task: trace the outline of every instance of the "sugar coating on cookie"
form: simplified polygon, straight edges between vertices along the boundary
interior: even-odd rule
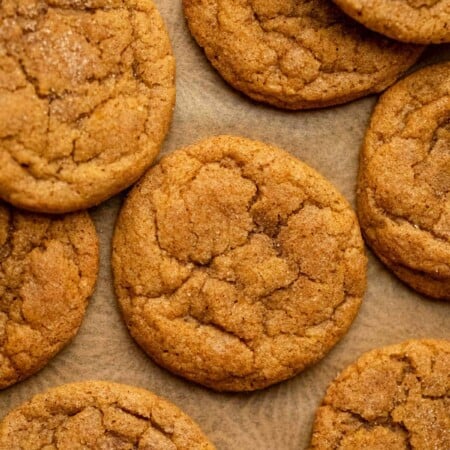
[[[157,363],[182,376],[217,390],[255,390],[291,377],[323,357],[347,331],[357,312],[364,292],[366,261],[357,220],[349,205],[330,183],[312,169],[284,151],[262,143],[238,137],[222,136],[207,139],[170,155],[149,171],[128,197],[117,221],[113,244],[114,283],[123,314],[131,335]]]
[[[19,211],[0,202],[0,389],[5,388],[35,373],[40,369],[75,336],[82,321],[87,304],[87,300],[93,291],[98,269],[98,244],[95,228],[88,214],[83,212],[64,216],[47,216]]]
[[[116,383],[95,381],[88,381],[59,386],[37,395],[8,414],[0,424],[0,448],[14,450],[36,450],[46,448],[60,450],[80,448],[99,449],[115,449],[214,450],[214,447],[203,434],[196,423],[174,405],[144,389]]]
[[[59,213],[78,210],[98,204],[136,181],[155,158],[170,123],[175,96],[174,77],[174,60],[168,36],[159,14],[151,0],[103,0],[87,1],[50,0],[10,1],[0,3],[0,197],[19,207],[39,212]]]
[[[450,340],[412,340],[403,343],[373,350],[365,354],[341,373],[331,384],[321,405],[316,414],[310,450],[349,449],[378,449],[401,450],[414,449],[421,450],[450,448]]]
[[[404,281],[417,290],[432,297],[450,299],[450,62],[425,68],[402,80],[383,95],[375,109],[365,139],[361,156],[358,187],[358,213],[363,231],[368,243],[385,264],[389,267]]]
[[[394,39],[405,42],[421,44],[441,43],[450,42],[450,2],[446,0],[332,0],[354,19],[371,29]]]
[[[409,67],[414,63],[422,51],[421,47],[398,43],[367,30],[349,18],[328,0],[297,1],[287,0],[183,0],[184,9],[190,30],[212,64],[231,85],[256,100],[265,102],[282,108],[297,109],[321,107],[343,103],[373,93],[382,91],[391,84]]]

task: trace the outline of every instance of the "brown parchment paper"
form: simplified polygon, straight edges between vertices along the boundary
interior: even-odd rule
[[[286,450],[306,448],[309,442],[314,413],[321,400],[330,381],[346,366],[366,350],[412,338],[450,338],[450,303],[429,300],[406,287],[385,269],[369,251],[368,288],[359,314],[347,335],[321,362],[292,379],[265,390],[249,394],[219,394],[176,377],[155,365],[135,344],[128,334],[119,314],[112,285],[110,262],[110,244],[116,216],[123,198],[122,194],[91,210],[100,237],[101,265],[96,291],[92,298],[79,334],[69,346],[53,359],[47,367],[26,381],[0,392],[0,418],[36,393],[50,387],[69,382],[88,379],[103,379],[144,387],[174,402],[197,421],[218,449],[255,450]],[[184,20],[180,0],[155,0],[166,22],[177,60],[177,100],[172,127],[163,147],[162,155],[212,134],[236,134],[275,144],[289,151],[322,173],[354,204],[356,178],[359,148],[376,98],[372,96],[343,106],[307,112],[286,112],[252,102],[229,87],[212,68],[191,37]],[[417,65],[450,59],[450,45],[429,47]]]

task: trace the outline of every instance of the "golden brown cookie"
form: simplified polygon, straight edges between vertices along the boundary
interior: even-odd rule
[[[98,243],[95,228],[88,214],[84,212],[63,216],[47,216],[17,211],[0,201],[0,389],[5,388],[33,374],[39,370],[76,335],[82,321],[87,304],[87,300],[93,291],[98,269]]]
[[[184,9],[190,30],[210,61],[229,84],[254,99],[287,109],[304,109],[328,106],[343,103],[373,93],[382,91],[391,84],[409,67],[414,63],[422,51],[421,47],[397,43],[367,30],[349,18],[328,0],[277,0],[183,0]]]
[[[344,11],[354,19],[371,29],[394,39],[405,42],[421,44],[425,44],[450,42],[450,0],[332,0]]]
[[[284,151],[262,143],[238,137],[222,136],[207,139],[171,154],[150,170],[130,194],[121,210],[116,226],[113,245],[114,282],[120,305],[131,335],[157,363],[177,374],[217,390],[241,391],[259,389],[291,377],[323,357],[347,331],[357,312],[365,289],[366,260],[357,220],[349,205],[330,183],[312,169]]]
[[[373,350],[366,353],[341,373],[329,387],[321,406],[317,411],[310,450],[327,450],[331,449],[348,450],[409,450],[444,450],[450,448],[450,340],[412,340],[403,343]]]
[[[11,450],[26,450],[51,449],[57,450],[88,449],[191,450],[213,450],[214,447],[203,434],[196,423],[174,405],[150,392],[140,388],[108,382],[96,381],[86,381],[59,386],[37,395],[28,402],[9,413],[0,424],[0,448]]]
[[[375,108],[362,150],[358,186],[358,212],[362,228],[367,242],[384,263],[402,280],[418,291],[436,298],[450,299],[450,62],[427,67],[402,80],[384,94]]]
[[[175,96],[174,77],[174,60],[168,36],[159,14],[151,0],[98,0],[87,2],[60,0],[30,0],[25,2],[12,0],[0,2],[0,197],[17,206],[39,212],[61,213],[90,207],[110,197],[137,180],[155,158],[170,123]]]

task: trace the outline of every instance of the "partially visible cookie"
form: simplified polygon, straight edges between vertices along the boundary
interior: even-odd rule
[[[323,357],[347,331],[357,313],[365,288],[366,259],[357,220],[350,206],[331,184],[311,168],[282,150],[262,143],[238,137],[222,136],[207,139],[171,154],[150,170],[131,192],[122,208],[116,226],[113,244],[114,283],[122,311],[131,335],[156,362],[177,374],[217,390],[246,391],[262,388],[291,377]]]
[[[98,243],[95,228],[88,214],[84,212],[63,216],[47,216],[22,212],[0,202],[0,390],[32,375],[40,369],[76,335],[84,315],[88,298],[94,289],[98,268]]]
[[[375,31],[397,40],[409,43],[425,44],[450,42],[450,2],[446,0],[332,0],[344,11],[357,21]]]
[[[36,450],[50,448],[55,450],[86,449],[193,450],[213,450],[214,447],[203,434],[196,423],[174,405],[150,392],[140,388],[108,382],[88,381],[63,385],[34,396],[31,400],[9,413],[0,424],[0,448],[11,450]]]
[[[190,30],[210,61],[228,83],[252,98],[278,107],[290,109],[302,109],[322,107],[339,104],[373,93],[382,91],[391,84],[416,61],[422,51],[421,47],[398,43],[370,31],[350,19],[328,0],[277,0],[183,0],[184,10]]]
[[[327,450],[332,449],[347,450],[374,449],[403,450],[413,449],[417,450],[450,449],[450,340],[412,340],[403,343],[373,350],[365,354],[343,371],[331,384],[321,405],[316,414],[310,450]]]
[[[60,213],[78,210],[93,206],[112,196],[137,180],[156,157],[169,126],[175,99],[175,66],[168,35],[158,11],[151,0],[99,0],[86,2],[61,0],[27,1],[10,0],[0,4],[0,197],[16,206],[37,212]]]
[[[365,139],[361,155],[358,188],[358,212],[362,228],[367,242],[384,263],[402,280],[418,291],[435,298],[450,299],[450,63],[444,63],[425,68],[399,82],[383,95],[375,108]]]

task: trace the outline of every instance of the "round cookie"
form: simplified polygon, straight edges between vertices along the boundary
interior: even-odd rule
[[[16,206],[37,212],[62,213],[91,207],[114,195],[137,180],[156,157],[170,123],[175,97],[174,75],[175,69],[170,43],[162,19],[151,0],[99,0],[87,2],[60,0],[2,1],[0,9],[0,197]]]
[[[425,44],[450,42],[450,4],[448,0],[332,0],[344,11],[354,19],[369,28],[375,31],[397,40],[410,43]]]
[[[450,340],[412,340],[403,343],[373,350],[365,354],[347,368],[332,382],[316,415],[310,450],[338,449],[343,450],[358,449],[421,450],[450,448]]]
[[[108,382],[88,381],[63,385],[34,396],[31,400],[9,413],[0,424],[0,448],[15,450],[34,450],[48,448],[65,450],[71,448],[108,449],[140,449],[183,450],[196,449],[213,450],[214,447],[203,434],[196,423],[174,405],[150,392],[140,388]]]
[[[32,375],[40,369],[76,335],[82,321],[87,304],[87,300],[93,291],[98,269],[98,243],[95,228],[88,214],[84,212],[63,216],[47,216],[19,211],[0,202],[0,390]]]
[[[361,155],[357,199],[360,222],[367,242],[384,263],[401,279],[419,292],[435,298],[450,299],[450,63],[444,63],[425,68],[411,75],[398,83],[383,95],[375,108],[365,139]]]
[[[365,289],[366,260],[357,220],[349,205],[330,183],[312,169],[284,151],[262,143],[238,137],[222,136],[207,139],[169,155],[147,173],[131,192],[121,210],[116,226],[113,244],[114,283],[121,309],[130,333],[155,362],[175,373],[216,390],[247,391],[263,388],[293,376],[323,357],[346,332],[356,315]]]
[[[184,9],[190,30],[210,61],[228,83],[252,98],[281,108],[292,109],[302,109],[322,107],[344,103],[369,94],[382,91],[391,84],[409,67],[416,61],[422,51],[421,47],[398,43],[371,32],[350,19],[328,0],[277,0],[183,0]]]

